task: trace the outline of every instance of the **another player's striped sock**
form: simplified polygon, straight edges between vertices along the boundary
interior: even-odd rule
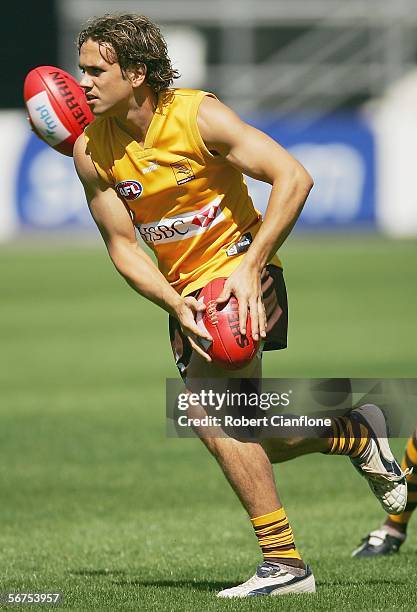
[[[413,468],[412,474],[406,477],[408,488],[407,504],[404,512],[398,515],[388,515],[385,525],[403,533],[405,533],[407,529],[408,523],[413,513],[417,506],[417,428],[409,439],[407,443],[404,456],[401,465],[401,469],[404,470],[407,468]]]
[[[329,448],[326,454],[345,455],[352,457],[356,457],[362,453],[369,441],[370,437],[369,431],[367,427],[353,418],[343,416],[341,417],[334,417],[330,420],[332,421],[331,432],[329,436]]]
[[[301,568],[305,567],[300,555],[295,546],[293,534],[283,507],[273,512],[257,517],[251,519],[251,521],[258,539],[265,561]]]

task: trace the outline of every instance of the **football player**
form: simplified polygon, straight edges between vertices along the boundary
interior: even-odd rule
[[[285,349],[287,333],[287,301],[281,262],[275,254],[290,233],[313,185],[312,178],[302,165],[274,140],[246,123],[209,92],[171,87],[177,74],[171,64],[164,39],[156,25],[141,15],[105,15],[89,22],[79,35],[79,62],[83,75],[81,83],[95,119],[78,139],[74,149],[75,164],[92,214],[116,268],[134,290],[170,313],[170,335],[177,366],[185,381],[230,376],[211,360],[202,345],[212,338],[197,327],[194,316],[205,308],[198,300],[199,291],[213,278],[228,278],[217,303],[225,303],[232,294],[238,299],[240,333],[245,336],[248,311],[254,340],[262,339],[264,350]],[[276,488],[270,458],[260,443],[227,437],[208,437],[202,434],[202,441],[215,457],[251,519],[264,559],[250,581],[218,593],[222,597],[315,592],[314,576],[295,545],[293,533]],[[385,509],[396,513],[403,509],[406,492],[404,476],[388,448],[380,447],[375,430],[382,415],[375,406],[364,406],[345,417],[334,418],[326,435],[292,445],[292,453],[318,452],[347,455],[367,478]],[[243,178],[243,173],[270,184],[272,188],[264,220],[254,207]],[[255,358],[248,366],[234,373],[241,378],[261,378],[261,358]],[[136,242],[135,226],[156,255],[158,267]]]

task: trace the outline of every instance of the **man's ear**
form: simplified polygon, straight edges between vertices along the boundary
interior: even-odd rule
[[[146,78],[147,69],[145,64],[137,64],[139,65],[128,68],[125,72],[127,78],[130,82],[134,88],[141,86],[144,82]]]

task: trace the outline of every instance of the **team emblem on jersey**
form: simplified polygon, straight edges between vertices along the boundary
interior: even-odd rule
[[[170,164],[175,176],[178,185],[181,185],[185,183],[194,179],[195,177],[190,162],[185,158],[174,163]]]
[[[141,195],[143,191],[143,187],[141,183],[135,180],[125,180],[116,184],[115,188],[118,194],[122,197],[127,200],[135,200]]]

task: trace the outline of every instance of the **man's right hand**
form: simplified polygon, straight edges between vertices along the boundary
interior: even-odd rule
[[[188,297],[182,298],[175,310],[175,315],[181,326],[183,332],[189,339],[192,348],[208,362],[212,362],[211,358],[198,342],[201,339],[212,341],[211,335],[200,330],[196,323],[195,318],[196,314],[205,310],[206,306],[202,303],[197,301],[194,297]]]

